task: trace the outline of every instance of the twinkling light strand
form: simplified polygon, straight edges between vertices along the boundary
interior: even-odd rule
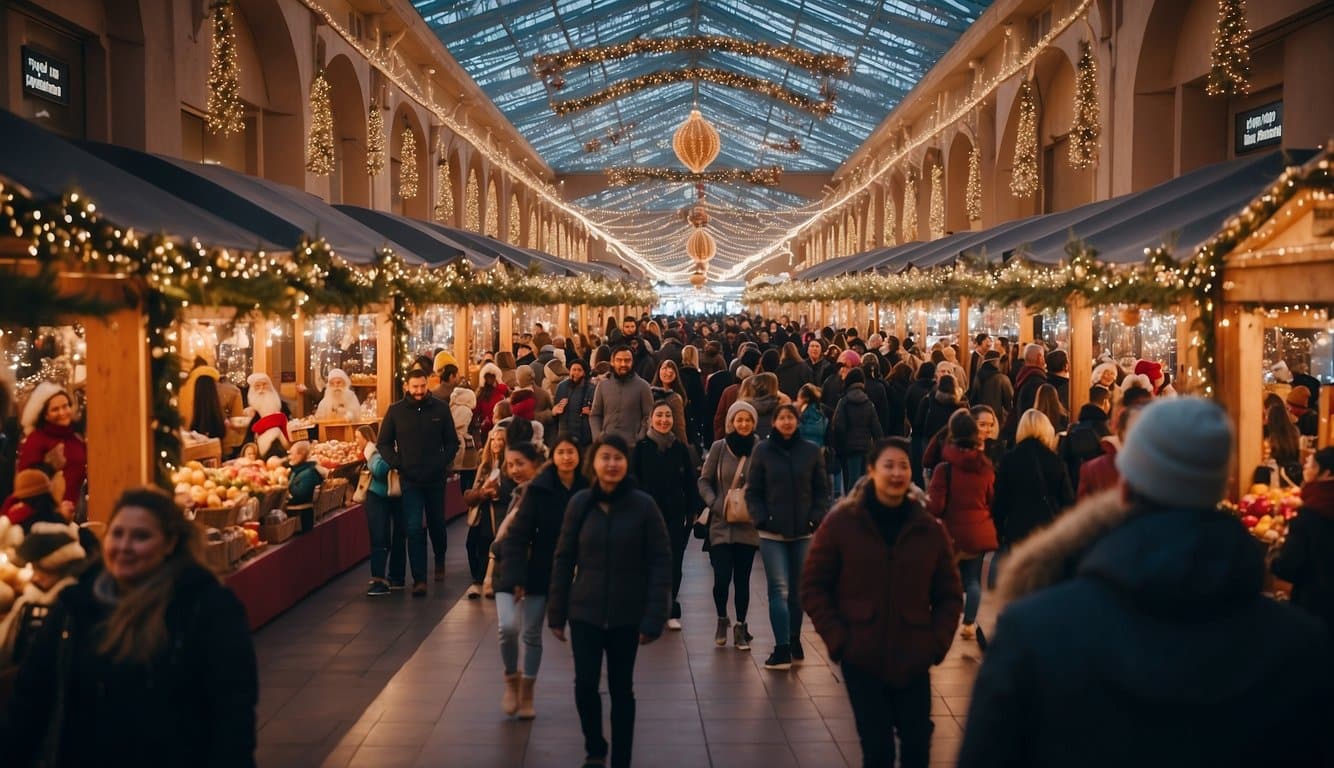
[[[369,176],[373,177],[379,174],[385,166],[386,152],[385,127],[384,123],[383,110],[378,104],[372,102],[368,107],[366,168]]]
[[[211,6],[212,16],[211,57],[208,77],[207,116],[207,127],[210,133],[227,136],[244,132],[244,109],[240,95],[241,90],[239,55],[235,31],[232,4],[230,0],[218,0]]]
[[[943,181],[943,167],[939,164],[933,164],[931,171],[931,183],[929,203],[929,216],[930,238],[937,239],[945,235],[945,207]]]
[[[1038,128],[1036,99],[1032,82],[1026,79],[1021,83],[1018,98],[1018,115],[1016,135],[1009,188],[1012,195],[1017,198],[1032,198],[1037,191],[1039,183],[1038,158]]]
[[[443,159],[437,163],[436,186],[436,203],[433,210],[433,219],[438,222],[449,224],[453,224],[454,214],[454,201],[450,166],[447,159]]]
[[[897,244],[896,228],[897,229],[895,206],[891,189],[885,188],[883,192],[884,196],[882,227],[883,245],[888,246],[893,246]]]
[[[904,198],[902,217],[902,230],[904,242],[911,242],[917,239],[917,216],[918,200],[917,181],[915,173],[910,172],[905,180],[904,187]]]
[[[399,197],[405,200],[414,199],[418,194],[418,160],[415,134],[410,127],[405,127],[401,135],[400,154],[399,183],[398,191]]]
[[[332,175],[335,168],[335,150],[333,140],[333,118],[330,97],[330,87],[321,70],[315,76],[312,82],[309,99],[311,115],[311,123],[306,146],[306,167],[308,171],[317,175],[326,176]]]
[[[655,180],[696,184],[731,182],[739,181],[760,186],[775,186],[781,182],[783,170],[779,165],[753,169],[727,169],[695,173],[667,168],[608,168],[605,172],[612,186],[624,186],[647,180]]]
[[[778,83],[765,79],[714,68],[691,67],[686,69],[661,70],[619,81],[594,93],[571,99],[551,102],[552,111],[562,116],[596,107],[646,89],[683,82],[707,82],[726,87],[754,92],[823,118],[833,113],[835,98],[832,92],[817,100],[791,90]]]
[[[975,141],[969,153],[969,161],[968,176],[965,191],[965,201],[968,218],[970,222],[981,221],[983,212],[982,207],[981,156],[980,148]]]
[[[1210,96],[1234,96],[1247,94],[1250,88],[1251,62],[1249,43],[1251,32],[1247,20],[1244,0],[1218,0],[1218,19],[1211,52],[1211,68],[1207,78],[1206,91]]]
[[[553,75],[593,64],[640,55],[664,54],[669,53],[718,51],[779,61],[818,75],[830,76],[847,75],[850,70],[850,60],[845,56],[809,52],[792,46],[781,46],[720,36],[687,36],[664,38],[640,38],[624,43],[571,50],[555,54],[540,54],[533,57],[534,66],[539,77],[547,78]]]
[[[1096,59],[1091,41],[1080,41],[1080,56],[1077,63],[1074,102],[1074,116],[1069,135],[1069,161],[1072,168],[1083,169],[1091,167],[1097,163],[1100,129],[1100,109]]]

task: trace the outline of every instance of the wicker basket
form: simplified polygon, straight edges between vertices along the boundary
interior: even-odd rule
[[[229,507],[202,508],[195,508],[194,513],[196,523],[206,528],[216,528],[220,530],[238,523],[239,505],[234,505]]]
[[[215,573],[225,573],[231,570],[231,564],[228,558],[228,541],[212,541],[205,544],[204,555],[205,564]]]
[[[271,511],[283,508],[288,497],[288,485],[272,487],[258,496],[258,508],[254,519],[261,519]]]
[[[259,531],[261,540],[273,544],[279,544],[292,538],[300,528],[300,518],[290,517],[279,523],[270,525],[261,525]]]
[[[227,541],[227,553],[229,564],[234,564],[242,559],[250,549],[246,536],[242,535],[238,535]]]
[[[344,506],[349,484],[345,479],[334,478],[325,480],[321,485],[314,501],[315,517],[321,519]]]

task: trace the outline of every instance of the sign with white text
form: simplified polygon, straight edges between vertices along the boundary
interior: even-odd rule
[[[1254,109],[1236,114],[1235,137],[1235,153],[1240,154],[1281,143],[1283,134],[1283,102],[1279,101]]]

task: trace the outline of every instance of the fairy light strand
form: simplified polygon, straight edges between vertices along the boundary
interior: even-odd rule
[[[605,88],[584,96],[561,101],[551,101],[551,109],[558,115],[563,116],[593,108],[643,90],[683,82],[707,82],[726,87],[754,92],[823,118],[833,113],[835,97],[830,89],[818,101],[772,81],[715,68],[690,67],[676,70],[660,70],[616,82]]]
[[[240,95],[241,86],[239,56],[233,16],[234,11],[230,0],[218,0],[212,6],[211,60],[207,82],[208,87],[207,104],[207,128],[210,133],[228,136],[245,132],[244,108]]]
[[[1088,169],[1097,163],[1100,129],[1100,109],[1096,59],[1091,41],[1080,41],[1080,54],[1076,68],[1076,80],[1074,100],[1074,116],[1069,136],[1069,162],[1073,169]]]
[[[330,87],[321,70],[312,81],[309,99],[311,115],[311,124],[307,140],[306,167],[309,172],[322,176],[331,176],[335,168],[335,152],[333,138],[333,119],[330,95]]]
[[[418,194],[418,160],[415,134],[410,127],[405,127],[401,135],[400,156],[399,185],[398,189],[399,197],[405,200],[414,199]]]
[[[781,46],[720,36],[707,35],[664,38],[642,38],[619,44],[577,49],[555,54],[539,54],[532,58],[538,77],[549,78],[554,75],[593,64],[645,54],[657,54],[718,51],[750,57],[772,59],[807,71],[815,75],[832,76],[847,75],[852,67],[848,57],[833,54],[813,53],[791,46]]]
[[[1032,81],[1026,79],[1021,83],[1018,98],[1018,106],[1019,110],[1014,151],[1009,188],[1012,196],[1023,199],[1034,197],[1039,187],[1037,106]]]

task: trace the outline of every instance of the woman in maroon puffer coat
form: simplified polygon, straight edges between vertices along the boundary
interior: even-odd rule
[[[25,435],[20,445],[16,470],[39,468],[51,475],[58,471],[64,471],[65,490],[61,503],[62,510],[67,517],[73,513],[80,499],[87,468],[87,453],[85,441],[75,430],[74,422],[77,417],[73,399],[66,390],[52,382],[42,382],[35,387],[24,408],[21,420]]]
[[[965,592],[962,635],[966,639],[972,639],[981,597],[981,575],[984,554],[998,549],[998,535],[990,512],[994,497],[995,472],[991,462],[979,448],[977,423],[969,412],[960,410],[951,417],[948,428],[949,440],[942,453],[943,459],[932,474],[928,492],[928,511],[942,520],[953,541]]]

